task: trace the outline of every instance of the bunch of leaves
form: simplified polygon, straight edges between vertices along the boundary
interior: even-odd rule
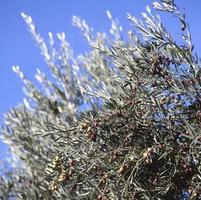
[[[95,199],[99,200],[108,199],[197,199],[201,198],[200,151],[201,146],[200,133],[201,108],[200,89],[201,84],[200,61],[194,50],[185,16],[173,2],[164,0],[160,2],[154,2],[153,6],[156,10],[172,14],[181,22],[181,31],[182,41],[180,45],[166,29],[159,16],[154,14],[148,5],[140,20],[128,13],[128,19],[138,32],[128,31],[129,40],[122,40],[121,29],[108,11],[108,16],[111,20],[112,24],[111,32],[114,37],[110,39],[100,33],[93,37],[92,30],[80,19],[74,16],[74,22],[82,31],[91,48],[91,52],[74,59],[65,38],[64,33],[57,35],[61,42],[61,52],[56,52],[52,35],[50,33],[50,51],[36,30],[31,18],[27,15],[23,15],[44,56],[47,63],[56,81],[51,81],[38,69],[37,78],[44,87],[44,91],[37,90],[31,82],[27,80],[18,67],[13,68],[25,83],[26,98],[24,105],[14,109],[7,114],[6,126],[3,130],[4,140],[12,141],[15,145],[11,148],[24,161],[35,187],[29,187],[26,191],[31,190],[33,195],[30,199]],[[91,104],[91,109],[80,113],[80,107]]]
[[[188,26],[185,20],[185,16],[172,1],[163,1],[152,4],[157,10],[169,12],[178,18],[181,23],[182,45],[175,41],[171,35],[165,28],[159,16],[152,14],[150,7],[146,7],[146,12],[142,14],[143,20],[140,20],[128,13],[128,18],[139,34],[129,31],[130,42],[117,42],[109,46],[95,45],[94,47],[104,54],[107,59],[111,59],[120,74],[118,78],[120,87],[111,95],[110,100],[105,102],[101,110],[84,114],[82,119],[66,130],[66,134],[59,134],[59,138],[55,144],[58,151],[46,171],[48,175],[47,180],[50,184],[50,189],[56,192],[64,189],[69,199],[171,199],[184,199],[185,195],[192,199],[200,199],[200,104],[200,62],[195,52],[194,54]]]

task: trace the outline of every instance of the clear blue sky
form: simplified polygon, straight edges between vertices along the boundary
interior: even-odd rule
[[[38,48],[32,39],[23,20],[20,15],[21,12],[25,12],[31,15],[36,24],[41,35],[46,38],[49,31],[54,33],[61,32],[65,32],[69,41],[74,49],[75,53],[85,52],[86,46],[79,31],[71,25],[72,15],[78,15],[87,21],[89,25],[93,27],[95,31],[107,31],[109,28],[109,22],[104,11],[110,10],[113,16],[118,18],[124,29],[126,32],[131,27],[126,19],[126,12],[130,12],[137,16],[143,11],[146,5],[151,3],[151,0],[69,0],[1,0],[0,3],[0,83],[0,123],[2,123],[3,115],[9,108],[15,106],[22,101],[23,95],[21,82],[18,78],[12,71],[12,65],[19,65],[24,73],[32,80],[37,67],[46,72],[46,66]],[[195,48],[200,55],[201,53],[201,1],[199,0],[190,1],[184,0],[174,0],[185,10],[191,29]],[[175,24],[165,19],[171,30],[175,31]],[[179,32],[175,32],[176,36]]]

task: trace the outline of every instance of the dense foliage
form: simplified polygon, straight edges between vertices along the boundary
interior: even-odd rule
[[[85,21],[73,16],[73,24],[79,27],[89,44],[91,51],[82,55],[74,56],[70,46],[67,42],[63,33],[57,35],[60,45],[58,51],[55,47],[53,35],[49,32],[49,47],[38,32],[30,16],[22,13],[31,33],[35,39],[48,66],[51,71],[52,77],[48,77],[38,69],[36,77],[42,87],[38,88],[25,77],[18,66],[12,67],[24,83],[24,89],[26,97],[21,105],[6,114],[5,124],[1,130],[3,140],[9,144],[14,157],[20,162],[12,171],[1,176],[1,195],[4,200],[12,197],[19,199],[65,199],[114,200],[149,199],[156,200],[201,199],[201,168],[200,164],[201,158],[201,128],[200,124],[201,116],[201,74],[200,61],[194,50],[185,16],[173,2],[174,1],[153,2],[154,12],[148,5],[140,20],[128,13],[128,19],[135,29],[128,31],[129,39],[123,39],[122,28],[109,12],[106,13],[111,21],[110,37],[103,33],[93,34],[93,29],[88,26]],[[176,17],[181,24],[181,39],[176,41],[166,29],[158,15],[152,14],[159,11],[168,13]]]

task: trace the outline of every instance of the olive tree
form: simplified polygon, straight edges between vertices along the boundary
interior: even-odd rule
[[[200,138],[201,102],[200,90],[201,86],[201,75],[200,60],[194,50],[188,25],[184,14],[173,1],[162,0],[158,2],[153,2],[153,7],[147,6],[146,11],[142,13],[142,19],[138,19],[131,14],[126,14],[131,24],[131,28],[128,32],[128,40],[122,36],[122,28],[107,10],[107,15],[111,22],[110,36],[103,33],[94,34],[93,29],[88,26],[85,21],[74,15],[73,24],[79,28],[90,47],[90,51],[82,55],[74,56],[64,33],[56,34],[60,44],[59,49],[55,48],[55,37],[49,32],[49,44],[47,44],[37,30],[30,16],[24,13],[22,15],[28,25],[29,30],[39,46],[45,61],[51,72],[52,77],[48,77],[38,69],[35,77],[42,87],[38,88],[28,80],[18,66],[12,67],[24,84],[25,99],[23,103],[6,114],[5,124],[1,131],[3,140],[9,144],[13,154],[21,163],[8,178],[2,177],[5,194],[21,199],[95,199],[99,200],[144,199],[176,199],[201,199],[201,193],[200,156],[201,142]],[[177,18],[181,26],[181,42],[176,41],[172,34],[168,32],[161,19],[155,12],[164,12]]]

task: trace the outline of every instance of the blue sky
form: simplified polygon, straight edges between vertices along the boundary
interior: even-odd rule
[[[22,18],[20,15],[21,12],[25,12],[31,15],[37,26],[39,31],[44,38],[46,38],[49,31],[53,32],[54,35],[58,32],[65,32],[68,40],[73,48],[75,53],[77,54],[85,51],[87,47],[83,40],[79,31],[71,25],[71,20],[73,15],[77,15],[86,20],[89,25],[93,27],[95,31],[107,31],[110,24],[105,12],[106,10],[110,10],[114,18],[118,18],[125,31],[132,28],[126,18],[126,12],[129,12],[138,17],[143,10],[144,12],[145,5],[150,4],[152,0],[89,0],[10,0],[1,0],[0,3],[0,83],[0,123],[3,123],[3,114],[11,108],[21,102],[23,98],[22,85],[19,79],[12,71],[12,65],[19,65],[24,73],[33,81],[36,68],[42,69],[42,71],[46,71],[47,69],[39,50],[32,39]],[[185,10],[191,30],[196,51],[200,54],[201,52],[201,1],[199,0],[190,1],[182,0],[176,0],[176,3]],[[175,32],[175,36],[179,34],[176,28],[176,23],[172,22],[173,18],[169,18],[170,22],[165,18],[170,30]]]

